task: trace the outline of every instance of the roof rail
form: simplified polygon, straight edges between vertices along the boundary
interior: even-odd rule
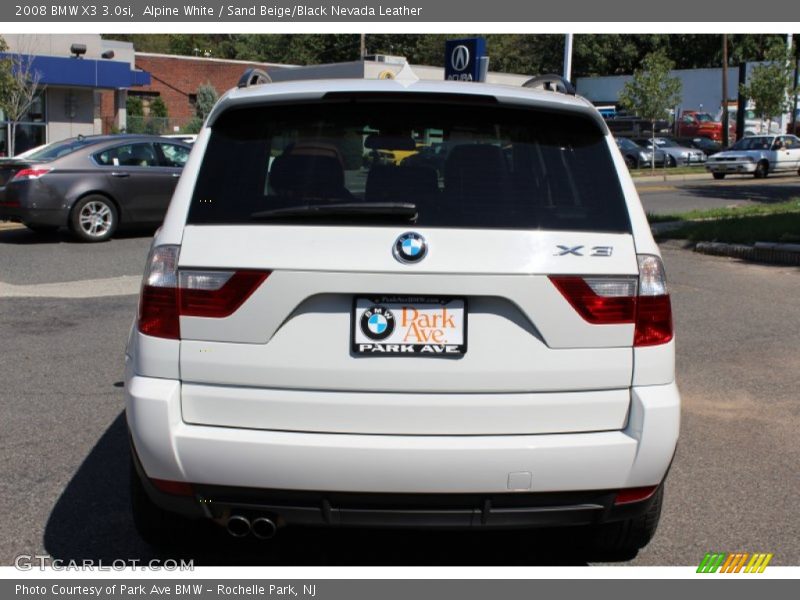
[[[244,88],[267,83],[272,83],[272,80],[266,71],[256,68],[248,68],[240,78],[237,84],[237,88]]]
[[[522,87],[535,89],[539,89],[571,95],[576,95],[576,90],[570,81],[557,74],[544,74],[532,78],[522,84]]]

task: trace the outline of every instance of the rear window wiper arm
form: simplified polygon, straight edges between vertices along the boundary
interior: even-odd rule
[[[262,220],[303,217],[311,218],[320,217],[362,216],[395,217],[410,221],[416,220],[418,213],[416,204],[400,202],[363,202],[351,203],[334,203],[305,205],[260,211],[250,214],[251,219]]]

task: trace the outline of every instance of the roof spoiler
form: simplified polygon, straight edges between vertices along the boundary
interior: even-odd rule
[[[559,75],[553,74],[544,74],[532,78],[522,84],[522,87],[561,93],[576,96],[576,90],[571,82]]]
[[[256,68],[248,68],[240,78],[237,84],[237,88],[245,88],[268,83],[272,83],[272,79],[266,71]]]

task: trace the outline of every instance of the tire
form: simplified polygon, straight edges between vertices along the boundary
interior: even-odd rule
[[[59,228],[59,226],[48,225],[30,224],[25,223],[25,226],[30,230],[37,233],[51,233],[56,232]]]
[[[724,173],[713,173],[713,178],[717,180],[721,180],[725,178],[726,174]]]
[[[131,458],[130,463],[130,504],[134,526],[140,537],[150,545],[159,548],[175,547],[185,538],[189,530],[188,520],[178,515],[166,511],[155,505],[149,497],[138,474]]]
[[[769,166],[768,162],[762,160],[757,164],[756,169],[753,176],[757,179],[762,179],[767,177],[769,172]]]
[[[627,166],[629,170],[634,169],[638,167],[638,162],[631,157],[629,156],[625,156],[624,159]]]
[[[118,224],[118,212],[113,202],[105,196],[94,194],[83,197],[78,200],[73,207],[70,217],[70,223],[73,233],[81,240],[87,242],[100,242],[108,240],[116,231]]]
[[[667,167],[672,168],[673,168],[677,167],[677,163],[676,159],[672,156],[668,156],[666,157],[667,163]]]
[[[632,519],[604,524],[595,527],[590,533],[588,543],[588,551],[595,557],[603,559],[620,560],[628,560],[636,556],[639,550],[646,546],[652,539],[656,531],[662,510],[664,485],[662,484],[654,495],[651,505],[643,515]]]

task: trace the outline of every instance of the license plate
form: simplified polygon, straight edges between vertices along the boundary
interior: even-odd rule
[[[351,347],[353,353],[357,355],[436,356],[454,356],[463,355],[467,348],[466,340],[467,320],[466,300],[462,298],[417,296],[359,296],[354,299],[352,318]]]

